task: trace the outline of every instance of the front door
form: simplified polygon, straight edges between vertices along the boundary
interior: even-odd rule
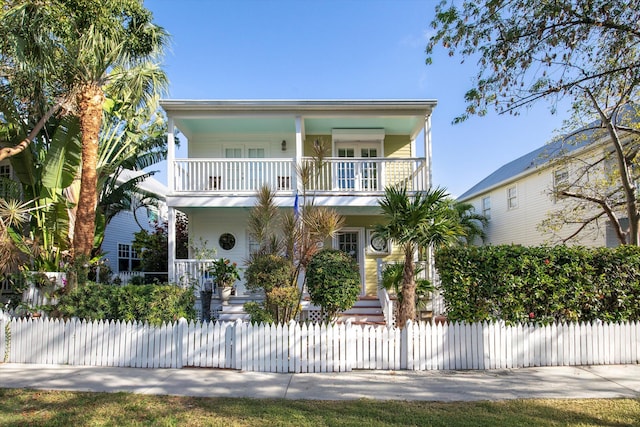
[[[363,230],[359,228],[343,228],[341,232],[336,237],[334,240],[334,248],[342,251],[350,255],[355,260],[359,267],[361,282],[361,294],[365,294],[364,259]]]

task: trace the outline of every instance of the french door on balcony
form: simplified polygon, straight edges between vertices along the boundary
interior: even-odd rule
[[[234,191],[241,190],[254,190],[260,187],[263,176],[262,170],[263,165],[260,160],[255,162],[230,162],[226,165],[224,182],[226,183],[225,189]],[[246,148],[246,156],[244,147],[228,147],[224,149],[225,158],[230,159],[252,158],[261,159],[265,157],[265,148]]]
[[[342,161],[337,164],[337,187],[341,190],[371,191],[375,191],[379,189],[378,176],[378,163],[374,161],[359,160],[359,161]],[[337,157],[344,158],[353,158],[358,157],[362,159],[373,158],[377,158],[379,154],[379,148],[378,144],[354,144],[350,143],[341,145],[337,147]]]

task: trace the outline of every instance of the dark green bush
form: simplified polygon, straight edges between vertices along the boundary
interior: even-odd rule
[[[439,273],[449,320],[471,322],[500,319],[510,323],[529,321],[540,323],[571,321],[591,321],[597,319],[605,321],[635,321],[640,319],[640,247],[625,246],[614,249],[602,248],[595,249],[560,246],[552,247],[489,246],[485,247],[455,247],[439,250],[436,255],[436,267]]]
[[[190,320],[195,318],[195,300],[193,288],[182,288],[172,285],[136,285],[118,286],[89,283],[72,292],[61,296],[53,312],[62,317],[76,317],[89,320],[115,320],[148,322],[155,325],[176,320],[182,317]]]
[[[333,319],[338,312],[351,308],[356,302],[361,290],[361,286],[358,266],[353,258],[341,251],[330,249],[324,249],[314,255],[306,268],[306,279],[308,291],[312,302],[322,307],[329,320]]]

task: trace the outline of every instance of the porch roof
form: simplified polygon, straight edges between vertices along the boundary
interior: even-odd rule
[[[187,137],[194,134],[209,133],[254,133],[277,132],[295,132],[295,117],[301,116],[305,134],[330,134],[333,128],[384,128],[386,134],[402,134],[409,135],[414,139],[423,128],[425,119],[430,115],[438,101],[432,100],[389,99],[391,100],[162,100],[161,105],[177,126]]]

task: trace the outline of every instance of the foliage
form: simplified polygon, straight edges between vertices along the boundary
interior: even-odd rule
[[[269,311],[265,308],[263,304],[253,301],[244,304],[243,308],[246,313],[249,314],[251,323],[258,324],[270,324],[275,322],[274,318]]]
[[[232,286],[236,281],[240,279],[240,273],[237,264],[225,258],[219,258],[213,262],[212,266],[208,269],[218,287],[225,287]]]
[[[542,323],[572,321],[633,321],[640,320],[640,249],[633,246],[624,246],[614,249],[603,248],[595,249],[560,246],[552,247],[489,246],[485,247],[453,247],[440,249],[436,254],[436,266],[440,275],[442,291],[449,320],[474,322],[500,319],[509,323],[526,322]]]
[[[157,222],[153,224],[153,228],[151,232],[144,229],[134,233],[134,240],[132,245],[140,259],[140,265],[141,271],[154,272],[163,272],[168,271],[168,246],[167,225],[166,221],[161,223]]]
[[[257,255],[253,257],[245,272],[244,277],[246,281],[246,288],[251,291],[256,291],[263,289],[266,293],[270,292],[273,288],[280,287],[290,286],[293,269],[293,265],[290,260],[282,256],[274,254],[265,254],[261,255]]]
[[[266,300],[262,309],[269,312],[271,317],[277,321],[287,321],[295,317],[300,307],[301,293],[298,288],[300,273],[306,269],[310,261],[325,240],[335,235],[343,225],[345,219],[334,209],[325,207],[315,206],[311,197],[307,197],[306,190],[315,171],[321,173],[327,149],[323,141],[315,141],[313,158],[297,169],[298,178],[302,184],[302,196],[296,195],[293,210],[280,210],[275,203],[275,194],[271,188],[264,186],[258,191],[256,204],[249,214],[248,225],[248,232],[251,238],[259,244],[259,249],[251,254],[248,261],[248,287],[255,291],[264,287]],[[296,294],[299,298],[294,305],[293,298]],[[288,271],[289,276],[287,281],[284,276]]]
[[[392,291],[396,295],[398,303],[402,304],[403,299],[402,286],[404,267],[404,263],[392,263],[386,265],[382,272],[382,278],[380,286],[388,291]],[[428,279],[419,278],[415,279],[416,285],[416,309],[419,309],[421,302],[426,302],[429,297],[429,293],[433,291],[434,287]],[[415,267],[415,273],[416,277],[422,273],[424,268],[421,264]]]
[[[299,311],[300,297],[300,291],[297,286],[287,285],[289,286],[275,287],[266,292],[264,307],[276,323],[285,323],[293,319]]]
[[[586,2],[553,2],[529,0],[487,0],[479,2],[466,0],[459,4],[443,1],[438,4],[435,17],[431,24],[435,31],[427,44],[427,64],[432,62],[431,54],[438,45],[442,45],[452,57],[458,52],[464,57],[478,58],[478,69],[473,88],[466,93],[466,113],[458,119],[463,120],[470,114],[484,115],[489,107],[501,112],[515,112],[519,108],[542,98],[556,99],[581,91],[583,87],[597,87],[613,76],[637,76],[639,65],[636,51],[640,37],[637,29],[639,2],[635,0],[597,0]]]
[[[307,269],[306,276],[308,291],[312,302],[322,307],[327,320],[332,321],[339,312],[349,309],[354,305],[361,291],[361,285],[358,266],[353,258],[341,251],[330,249],[323,249],[312,257]]]
[[[133,285],[119,286],[96,284],[92,283],[62,295],[53,313],[62,317],[76,317],[91,320],[116,320],[131,321],[136,320],[153,324],[158,324],[175,321],[182,317],[189,319],[195,319],[195,299],[193,289],[189,288],[182,288],[171,285]]]
[[[156,63],[167,37],[163,29],[153,24],[151,14],[139,0],[93,0],[41,3],[24,0],[9,3],[3,8],[0,29],[2,66],[8,70],[2,83],[10,97],[1,99],[6,104],[29,112],[30,133],[0,152],[0,158],[21,154],[55,113],[76,118],[81,138],[81,161],[80,187],[78,194],[74,223],[72,255],[86,261],[91,255],[95,235],[98,175],[99,140],[106,92],[110,93],[115,101],[126,105],[126,110],[146,110],[156,102],[158,93],[166,86],[166,77]],[[28,96],[25,101],[14,95],[23,92]],[[29,89],[18,89],[25,84]],[[22,109],[23,102],[28,106]]]
[[[436,15],[432,25],[435,30],[427,45],[428,63],[436,46],[442,44],[451,56],[459,52],[463,57],[478,58],[478,70],[473,87],[466,94],[466,111],[454,121],[463,121],[472,114],[484,115],[490,107],[501,113],[507,112],[517,114],[521,108],[543,99],[549,101],[554,113],[558,100],[566,97],[571,101],[572,117],[566,123],[570,130],[566,143],[576,143],[575,134],[603,145],[602,155],[590,160],[585,167],[578,162],[572,177],[562,188],[554,190],[552,196],[572,199],[544,225],[549,229],[556,230],[566,225],[576,226],[569,237],[573,238],[591,227],[600,227],[605,221],[615,230],[620,243],[638,245],[640,241],[640,205],[637,200],[639,113],[635,103],[639,98],[640,66],[640,33],[637,29],[640,2],[636,0],[605,0],[556,2],[528,0],[487,0],[480,2],[466,0],[459,4],[443,1],[436,7]],[[608,160],[613,173],[600,168]]]
[[[450,200],[445,190],[438,188],[411,196],[407,192],[406,188],[387,187],[385,191],[385,197],[378,202],[382,210],[383,223],[375,226],[375,232],[382,237],[394,241],[400,245],[404,254],[402,290],[403,299],[397,320],[398,327],[403,327],[408,320],[414,320],[416,316],[415,302],[416,292],[414,256],[418,249],[432,246],[441,246],[454,243],[464,234],[459,218],[451,206]]]
[[[265,290],[265,303],[261,304],[249,305],[251,318],[253,323],[268,322],[284,323],[294,318],[298,311],[300,292],[296,284],[291,283],[294,267],[290,260],[280,255],[266,253],[254,255],[244,274],[247,289],[254,291]]]
[[[486,237],[484,229],[488,223],[488,219],[483,215],[475,212],[475,207],[471,203],[452,201],[451,200],[452,208],[458,217],[459,222],[464,233],[460,236],[460,242],[463,244],[472,244],[478,240],[484,241]]]

